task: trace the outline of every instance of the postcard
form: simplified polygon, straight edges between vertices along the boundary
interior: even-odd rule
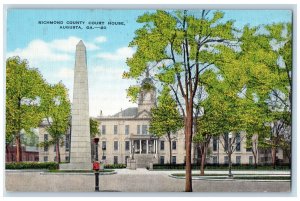
[[[73,9],[61,8],[35,9],[7,8],[5,65],[6,79],[5,148],[5,188],[7,192],[196,192],[291,192],[292,105],[293,33],[292,10],[202,10],[197,8],[192,10],[102,9]]]

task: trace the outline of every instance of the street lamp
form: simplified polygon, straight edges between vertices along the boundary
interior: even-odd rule
[[[233,177],[231,170],[232,168],[231,156],[232,152],[231,142],[232,136],[232,132],[229,132],[228,136],[229,140],[228,154],[229,156],[229,172],[228,177],[231,178]]]
[[[107,146],[104,147],[103,145],[102,150],[102,160],[104,160],[105,153],[106,147]]]
[[[95,159],[93,164],[93,168],[95,172],[95,191],[98,192],[99,192],[99,172],[100,166],[99,168],[98,153],[98,146],[99,138],[94,138],[95,148]]]

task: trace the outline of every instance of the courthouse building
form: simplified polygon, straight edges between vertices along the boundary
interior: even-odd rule
[[[120,163],[125,164],[127,163],[127,158],[132,157],[136,159],[138,167],[144,167],[151,162],[158,163],[170,163],[169,154],[169,144],[166,137],[157,138],[149,132],[150,112],[151,108],[155,106],[156,102],[156,93],[155,88],[141,91],[138,101],[138,107],[128,108],[112,116],[100,116],[96,118],[100,124],[100,129],[101,133],[100,138],[100,156],[98,156],[107,162],[105,163],[116,164]],[[184,163],[185,157],[184,133],[180,131],[174,135],[171,146],[172,146],[172,155],[171,163]],[[141,84],[152,84],[151,78],[145,78]]]
[[[137,167],[147,167],[151,161],[155,164],[164,164],[171,163],[176,164],[185,163],[185,138],[183,128],[172,136],[171,148],[172,150],[172,157],[170,162],[169,155],[169,143],[166,137],[157,138],[149,132],[150,114],[150,109],[156,105],[156,90],[153,88],[149,90],[143,90],[140,94],[138,101],[138,107],[134,107],[123,110],[112,116],[103,116],[101,115],[93,119],[99,122],[100,137],[99,141],[98,158],[104,160],[106,164],[127,164],[128,157],[134,157],[137,162]],[[222,137],[212,138],[209,146],[209,150],[207,155],[206,162],[210,164],[224,164],[228,163],[228,157],[226,153],[227,148]],[[246,148],[245,133],[241,132],[237,138],[234,147],[236,147],[235,151],[232,155],[232,164],[253,164],[254,162],[252,151]],[[56,151],[55,146],[39,147],[39,161],[56,161]],[[60,148],[61,162],[68,162],[69,159],[71,128],[65,137],[64,142]],[[267,164],[271,163],[271,156],[270,152],[265,152],[260,150],[258,157],[258,164]],[[43,122],[39,129],[39,142],[50,140],[50,136],[46,131],[45,127],[47,123]],[[192,145],[192,163],[199,163],[199,151],[197,151],[197,146],[194,142]],[[151,78],[145,78],[141,84],[152,84]],[[284,159],[284,157],[281,149],[277,154],[278,159]]]

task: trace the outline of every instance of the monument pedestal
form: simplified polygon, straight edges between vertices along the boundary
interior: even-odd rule
[[[92,170],[93,165],[91,162],[90,164],[86,163],[66,163],[64,164],[59,164],[59,169],[62,170]]]

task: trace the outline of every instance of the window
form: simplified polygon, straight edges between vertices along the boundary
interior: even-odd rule
[[[217,156],[213,156],[213,164],[217,164]]]
[[[213,151],[217,151],[218,143],[218,139],[219,138],[215,137],[213,139]]]
[[[249,156],[249,164],[251,164],[252,166],[253,162],[253,156]]]
[[[172,149],[175,150],[176,150],[176,141],[172,141]]]
[[[176,156],[172,156],[172,164],[176,164]]]
[[[239,132],[236,136],[236,151],[241,151],[241,147],[240,145],[241,143],[240,144],[241,140]]]
[[[102,155],[102,160],[106,160],[106,156],[104,155]]]
[[[66,156],[65,159],[66,162],[69,162],[69,156]]]
[[[149,126],[145,125],[142,125],[142,134],[145,135],[147,134],[147,127]]]
[[[54,152],[56,152],[56,144],[54,144]]]
[[[48,140],[48,134],[44,134],[44,142],[47,142]],[[48,151],[48,146],[46,145],[45,144],[44,149],[45,152]],[[48,157],[47,160],[48,162]]]
[[[137,133],[139,136],[140,132],[140,125],[137,125]]]
[[[128,151],[129,151],[130,147],[129,145],[129,141],[125,141],[125,150]]]
[[[164,164],[164,156],[160,156],[160,164]]]
[[[246,150],[246,152],[252,152],[252,147],[247,147]]]
[[[118,141],[114,141],[114,149],[115,151],[118,150]]]
[[[44,156],[44,162],[48,162],[48,156]]]
[[[65,151],[69,151],[70,145],[70,135],[68,134],[66,135],[65,146]]]
[[[106,133],[106,125],[102,125],[102,130],[101,134],[105,135]]]
[[[164,141],[160,141],[160,150],[164,150]]]
[[[241,164],[241,156],[236,156],[236,164]]]
[[[228,164],[229,162],[228,156],[224,156],[224,164]]]
[[[184,164],[186,164],[186,156],[184,156]]]
[[[116,135],[118,132],[118,126],[116,125],[114,125],[114,134]]]
[[[125,125],[125,135],[129,135],[129,125]]]
[[[114,156],[114,164],[118,164],[118,156]]]
[[[102,141],[102,150],[106,150],[106,141]]]

